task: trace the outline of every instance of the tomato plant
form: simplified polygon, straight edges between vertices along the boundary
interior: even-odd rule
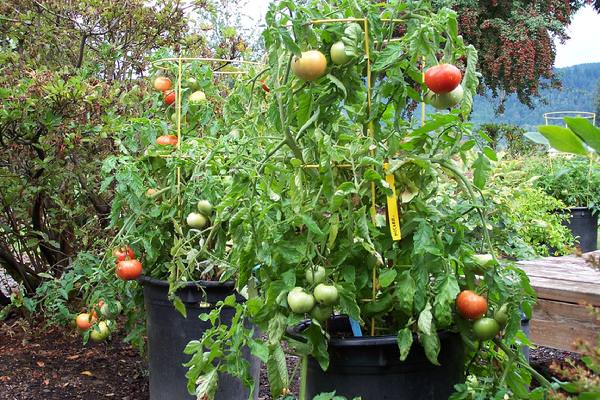
[[[486,198],[483,194],[495,153],[467,121],[477,87],[477,53],[457,35],[457,15],[448,8],[433,12],[428,2],[360,3],[344,0],[335,4],[316,0],[292,6],[287,2],[272,4],[266,16],[267,28],[264,33],[272,98],[262,118],[248,117],[242,137],[257,138],[263,131],[271,134],[257,145],[250,140],[242,163],[232,165],[236,173],[220,204],[231,216],[227,229],[231,242],[230,262],[237,267],[237,286],[249,294],[247,303],[235,307],[267,334],[265,339],[251,342],[266,363],[273,397],[289,387],[289,374],[278,366],[291,341],[285,332],[308,317],[312,324],[302,333],[307,344],[294,350],[300,357],[313,357],[324,370],[328,365],[328,331],[323,319],[332,313],[345,315],[356,322],[363,335],[394,334],[403,361],[417,340],[432,363],[438,364],[439,331],[461,332],[467,358],[487,361],[468,365],[469,371],[500,379],[503,374],[520,377],[501,381],[507,390],[521,395],[533,373],[524,362],[511,362],[520,356],[511,348],[524,338],[519,331],[519,307],[530,315],[534,294],[524,273],[509,263],[499,261],[490,236]],[[479,341],[470,318],[484,317],[488,301],[493,307],[509,302],[511,313],[501,339]],[[410,112],[426,95],[426,87],[458,105],[453,110],[430,114],[421,125]],[[216,325],[189,351],[197,357],[211,351],[228,353],[226,328]],[[232,364],[190,363],[189,384],[204,393],[195,383],[218,371],[236,373]],[[340,41],[349,60],[329,67],[325,55]],[[474,254],[490,253],[492,261],[479,280],[474,271]],[[354,21],[311,24],[316,20],[346,18],[353,15],[368,16],[368,28]],[[388,221],[397,216],[386,205],[395,204],[398,209],[397,222],[400,232],[391,233]],[[380,16],[395,16],[401,8],[401,28]],[[422,65],[435,67],[427,69],[424,83]],[[242,334],[238,328],[230,328],[231,334]],[[326,277],[316,275],[322,266]],[[473,296],[458,296],[468,290]]]

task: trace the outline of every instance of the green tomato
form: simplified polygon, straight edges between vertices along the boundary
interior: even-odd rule
[[[330,305],[322,305],[318,304],[311,310],[310,314],[312,318],[320,322],[322,322],[326,320],[332,315],[333,311],[333,307]]]
[[[118,301],[116,301],[110,304],[106,302],[105,301],[100,309],[100,311],[101,315],[105,318],[114,318],[121,313],[122,309],[122,304]]]
[[[453,107],[461,102],[464,96],[464,91],[463,86],[459,85],[452,91],[448,93],[443,93],[437,94],[431,91],[428,91],[425,97],[425,102],[431,105],[435,108],[440,110],[452,108]]]
[[[328,285],[321,283],[315,287],[313,292],[316,300],[321,304],[327,305],[331,305],[336,304],[339,298],[339,294],[337,288],[332,285]]]
[[[107,326],[108,327],[110,332],[113,332],[117,327],[117,325],[115,321],[113,320],[106,320],[105,322]]]
[[[190,104],[195,104],[195,105],[203,103],[206,101],[206,96],[204,92],[202,91],[196,91],[191,94],[190,95],[188,101],[189,99]]]
[[[345,46],[342,41],[338,41],[331,46],[330,53],[333,64],[342,65],[347,63],[351,58],[346,54],[345,50]]]
[[[105,321],[102,321],[97,324],[97,326],[93,327],[90,333],[90,338],[95,342],[99,342],[103,341],[109,336],[110,332],[110,331],[109,327]]]
[[[492,255],[490,254],[474,254],[472,257],[473,259],[479,266],[484,267],[493,264],[494,260]]]
[[[308,268],[306,271],[305,276],[308,283],[312,285],[313,284],[319,284],[324,282],[326,277],[326,272],[325,268],[321,266],[317,266],[317,267]]]
[[[497,335],[500,330],[500,324],[494,319],[485,317],[476,321],[473,325],[473,330],[477,338],[482,341],[493,339]]]
[[[303,314],[311,311],[315,304],[315,300],[312,294],[307,293],[301,288],[296,287],[288,293],[287,298],[288,305],[292,312],[299,314]]]
[[[494,320],[499,324],[501,328],[503,328],[507,325],[509,316],[508,309],[508,304],[503,304],[500,308],[496,309],[495,313],[494,314]]]
[[[213,208],[211,203],[207,200],[200,200],[199,202],[198,200],[197,208],[199,212],[206,216],[210,216],[212,212]]]
[[[186,82],[186,86],[192,90],[195,91],[199,90],[200,88],[199,82],[195,78],[191,77],[189,78],[188,78]]]
[[[203,228],[208,224],[208,220],[203,214],[199,213],[192,212],[187,216],[186,220],[187,224],[192,228],[196,228],[198,229]]]

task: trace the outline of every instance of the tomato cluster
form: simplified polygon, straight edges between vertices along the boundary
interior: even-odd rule
[[[329,318],[333,312],[333,306],[338,303],[339,299],[338,289],[334,285],[326,284],[326,269],[320,265],[307,269],[305,276],[306,280],[309,285],[316,285],[311,293],[300,287],[295,287],[288,293],[287,298],[288,306],[292,312],[299,314],[310,313],[311,317],[317,321],[321,322]]]
[[[187,215],[186,222],[189,227],[196,229],[201,229],[205,227],[209,224],[209,218],[212,212],[213,208],[211,203],[207,200],[200,200],[197,204],[197,208],[198,212],[192,212]]]
[[[488,310],[488,304],[486,299],[472,291],[468,290],[464,290],[456,297],[456,307],[459,315],[468,320],[473,321],[473,332],[478,339],[483,341],[493,339],[508,322],[508,305],[504,304],[496,310],[493,318],[485,317]]]
[[[90,313],[81,313],[76,316],[75,323],[78,331],[82,333],[89,332],[89,337],[93,342],[100,342],[106,340],[112,331],[116,328],[116,323],[112,320],[115,318],[121,313],[122,307],[119,301],[115,301],[110,303],[100,300],[94,307],[93,311]],[[97,311],[99,312],[101,317],[105,319],[99,321]]]
[[[464,94],[464,89],[461,84],[462,74],[460,70],[455,66],[450,64],[440,64],[430,68],[425,73],[425,77],[424,82],[428,89],[429,89],[425,95],[425,101],[437,109],[449,109],[457,105],[463,100]]]
[[[133,280],[138,279],[142,272],[142,265],[140,261],[135,258],[135,254],[133,250],[128,246],[121,246],[113,251],[113,255],[115,256],[116,266],[116,274],[120,279],[127,280]]]

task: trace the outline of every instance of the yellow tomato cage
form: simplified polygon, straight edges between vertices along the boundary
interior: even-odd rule
[[[181,85],[183,74],[183,63],[199,62],[203,63],[220,62],[234,64],[238,63],[248,65],[264,65],[264,64],[250,61],[199,57],[171,57],[157,60],[152,63],[158,68],[168,70],[168,66],[162,66],[159,64],[173,62],[177,63],[177,77],[176,100],[175,107],[177,136],[178,140],[176,148],[179,149],[181,141]],[[371,69],[369,22],[367,18],[339,18],[337,19],[317,19],[310,22],[313,25],[340,23],[355,23],[362,24],[364,35],[364,49],[367,65],[367,109],[370,116],[372,108],[372,92]],[[377,263],[374,264],[372,272],[372,298],[363,300],[364,301],[375,301],[377,294]],[[371,181],[371,217],[374,218],[376,214],[376,190],[375,183]],[[181,167],[177,166],[176,172],[178,204],[181,204]],[[233,75],[246,74],[248,71],[213,71],[213,74],[220,75]],[[425,103],[421,102],[421,123],[424,124],[426,114]],[[374,138],[374,128],[372,120],[368,125],[367,129],[370,137]],[[383,22],[390,22],[394,24],[404,23],[403,19],[382,19]],[[370,335],[375,336],[375,319],[371,317]],[[320,165],[312,164],[305,164],[303,168],[318,168]],[[339,164],[335,167],[342,168],[351,168],[352,166],[348,164]],[[425,59],[423,56],[421,67],[423,71],[423,80],[424,78],[424,67]],[[390,39],[384,43],[396,41],[396,39]],[[174,157],[171,155],[167,155],[166,158]],[[375,150],[371,150],[372,156]]]

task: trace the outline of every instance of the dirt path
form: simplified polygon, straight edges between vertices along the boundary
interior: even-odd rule
[[[19,320],[13,320],[8,322],[0,322],[0,400],[25,400],[42,399],[46,400],[105,399],[138,400],[148,399],[148,375],[146,363],[136,350],[124,344],[118,336],[109,343],[83,345],[80,335],[68,329],[59,328],[37,329],[30,329],[27,323]],[[554,360],[561,360],[573,354],[546,348],[541,348],[531,351],[532,365],[547,374],[549,364]],[[259,400],[271,400],[264,367],[261,376]],[[291,373],[298,360],[292,357],[288,359],[288,369]],[[292,394],[298,392],[298,383],[296,378],[291,385]]]

